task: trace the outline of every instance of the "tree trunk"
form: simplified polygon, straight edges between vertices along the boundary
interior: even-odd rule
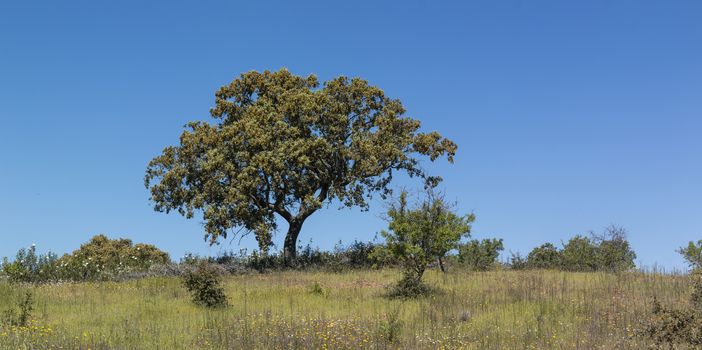
[[[284,245],[284,258],[287,263],[290,263],[296,256],[296,252],[298,237],[302,227],[304,221],[299,219],[294,219],[289,222],[289,228],[285,238]]]
[[[445,266],[441,257],[438,258],[438,263],[440,267],[440,269],[444,274],[446,271]]]

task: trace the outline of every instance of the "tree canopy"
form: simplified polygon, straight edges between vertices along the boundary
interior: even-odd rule
[[[279,71],[251,72],[245,73],[215,93],[215,106],[209,111],[216,123],[188,122],[178,145],[168,147],[148,164],[144,183],[150,190],[155,210],[164,212],[176,211],[190,219],[199,211],[203,215],[206,237],[212,244],[238,230],[253,231],[262,250],[267,250],[276,227],[276,214],[288,222],[289,226],[284,245],[285,257],[295,257],[298,236],[306,218],[329,202],[337,199],[343,206],[368,208],[368,200],[375,192],[384,197],[391,192],[389,185],[396,171],[402,171],[413,177],[421,177],[430,186],[436,185],[441,178],[427,175],[420,165],[422,155],[432,161],[443,156],[453,163],[457,145],[436,132],[421,133],[419,121],[405,116],[405,109],[399,100],[386,97],[382,90],[359,78],[338,77],[321,85],[315,76],[300,77],[284,69]]]

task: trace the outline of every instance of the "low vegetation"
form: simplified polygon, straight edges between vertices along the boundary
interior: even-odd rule
[[[634,269],[636,256],[626,237],[626,229],[613,225],[606,228],[602,234],[591,233],[589,237],[584,235],[576,235],[563,244],[562,249],[558,249],[553,243],[546,243],[532,250],[525,259],[517,254],[513,254],[511,264],[514,269],[530,268],[535,269],[558,269],[566,271],[583,272],[599,271],[618,272]]]
[[[503,239],[484,239],[481,241],[475,239],[459,246],[457,260],[463,265],[475,271],[486,271],[494,268],[498,262],[498,259],[501,251],[504,250]]]
[[[696,270],[691,275],[691,280],[692,284],[688,304],[678,308],[662,305],[655,297],[652,304],[652,313],[642,331],[642,334],[653,340],[659,346],[667,346],[671,348],[681,347],[685,347],[693,349],[698,349],[702,348],[702,270]]]
[[[183,284],[190,294],[194,303],[198,305],[210,308],[225,307],[228,303],[227,298],[221,285],[221,271],[214,266],[205,262],[200,262],[195,269],[186,272],[183,276]]]
[[[284,253],[229,253],[216,257],[185,256],[178,264],[154,246],[98,235],[75,251],[58,258],[54,253],[39,254],[35,246],[19,250],[14,260],[4,259],[0,271],[0,349],[103,349],[126,348],[153,349],[234,349],[325,349],[440,349],[633,349],[654,348],[699,349],[702,326],[702,270],[685,275],[635,271],[634,256],[623,230],[611,226],[603,234],[577,235],[558,248],[549,242],[536,248],[525,258],[514,255],[509,265],[497,260],[504,247],[502,239],[467,240],[473,215],[458,216],[440,196],[426,196],[411,208],[404,193],[388,213],[389,229],[382,234],[386,242],[339,244],[331,252],[301,246],[295,259],[286,258]],[[697,245],[679,250],[694,268]]]
[[[0,349],[259,349],[438,349],[642,349],[656,345],[656,340],[640,335],[647,329],[653,295],[664,305],[683,309],[689,299],[690,280],[685,276],[632,272],[613,274],[604,272],[582,273],[540,270],[472,272],[452,267],[446,274],[432,268],[426,272],[424,282],[437,291],[429,297],[414,299],[387,299],[386,292],[404,273],[399,269],[361,270],[340,273],[305,271],[286,271],[223,276],[221,287],[229,298],[227,307],[210,309],[192,303],[191,296],[178,277],[155,277],[117,282],[91,282],[31,285],[0,283],[0,311],[12,308],[18,312],[28,290],[32,292],[34,309],[25,327],[1,327],[0,332]]]
[[[147,271],[151,266],[159,264],[168,264],[170,260],[168,254],[151,245],[139,243],[135,245],[128,239],[118,239],[112,240],[103,235],[97,235],[70,254],[66,254],[59,258],[53,253],[39,254],[34,245],[27,249],[20,249],[11,263],[6,257],[0,266],[0,270],[11,282],[21,282],[36,283],[66,281],[114,280],[135,273]]]

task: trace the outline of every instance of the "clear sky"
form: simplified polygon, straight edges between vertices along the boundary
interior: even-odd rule
[[[456,163],[425,164],[434,173],[442,175],[448,198],[459,201],[459,211],[475,213],[474,238],[504,237],[507,251],[524,253],[545,241],[556,242],[614,223],[626,227],[640,264],[679,268],[684,266],[674,249],[702,235],[702,1],[322,1],[238,2],[186,1],[91,1],[0,1],[0,256],[11,256],[20,248],[36,242],[40,250],[70,251],[96,233],[157,244],[177,259],[186,251],[204,254],[239,248],[238,240],[210,248],[204,241],[201,222],[152,211],[143,181],[146,164],[166,146],[176,143],[186,121],[207,118],[216,90],[245,71],[287,68],[298,75],[316,74],[323,81],[339,75],[363,77],[405,103],[409,116],[422,120],[424,131],[437,130],[460,145]],[[313,215],[304,226],[300,241],[329,249],[338,241],[368,240],[387,225],[378,217],[384,206],[376,200],[369,212],[330,209]],[[396,184],[418,189],[420,183],[402,180]],[[242,246],[253,247],[253,239],[244,238]],[[280,248],[284,231],[274,237]]]

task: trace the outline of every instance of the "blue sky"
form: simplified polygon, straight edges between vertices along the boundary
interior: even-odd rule
[[[439,162],[425,166],[445,178],[443,186],[450,198],[459,201],[459,211],[475,213],[474,238],[504,237],[507,250],[525,253],[545,241],[556,242],[614,223],[626,227],[640,264],[679,268],[685,266],[674,250],[688,241],[702,238],[702,3],[696,1],[411,1],[227,2],[87,1],[61,2],[0,2],[0,256],[12,256],[18,248],[36,243],[40,250],[70,251],[96,233],[153,243],[179,258],[185,251],[212,255],[223,249],[239,249],[238,240],[210,248],[204,241],[201,222],[152,211],[142,180],[147,162],[166,146],[176,143],[183,126],[188,120],[207,119],[216,89],[246,71],[286,68],[299,75],[317,74],[322,81],[341,75],[363,77],[405,103],[409,116],[422,120],[424,131],[437,130],[460,145],[455,165]],[[329,209],[311,216],[303,229],[300,241],[329,249],[337,241],[369,240],[383,227],[381,202],[375,200],[369,212]],[[402,180],[395,185],[419,188],[419,183]],[[253,247],[253,239],[243,238],[242,246]],[[282,246],[283,231],[275,240]]]

